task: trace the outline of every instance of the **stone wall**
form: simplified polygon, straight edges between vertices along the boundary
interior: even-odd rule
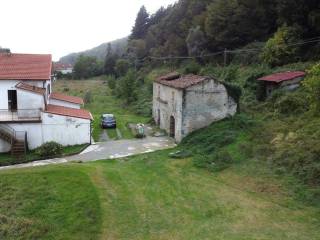
[[[208,80],[201,83],[191,87],[185,90],[185,95],[183,109],[182,136],[182,138],[186,136],[190,133],[198,129],[204,128],[214,122],[236,114],[237,110],[237,105],[235,101],[230,97],[229,97],[226,89],[224,85],[214,80]]]
[[[154,83],[153,88],[153,117],[155,122],[159,125],[161,129],[165,130],[170,135],[170,117],[173,117],[175,122],[175,139],[179,142],[182,138],[181,134],[182,114],[182,107],[183,91],[156,83]]]

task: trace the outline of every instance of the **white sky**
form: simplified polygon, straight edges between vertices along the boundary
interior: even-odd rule
[[[99,45],[102,43],[114,40],[129,35],[140,7],[144,4],[149,12],[152,13],[162,6],[166,6],[175,2],[177,0],[0,0],[0,7],[1,11],[0,16],[1,29],[0,34],[0,46],[10,48],[12,52],[27,53],[51,53],[55,61],[69,53],[82,51]]]

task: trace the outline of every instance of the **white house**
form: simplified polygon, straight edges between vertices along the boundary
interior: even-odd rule
[[[81,98],[68,96],[58,93],[53,93],[51,77],[52,69],[52,62],[51,55],[29,54],[0,53],[0,152],[7,152],[11,150],[17,154],[24,152],[26,148],[34,149],[49,141],[55,141],[65,146],[91,143],[91,123],[92,117],[91,113],[81,108],[83,101]]]
[[[54,72],[59,72],[64,75],[67,74],[71,74],[73,71],[73,66],[71,64],[55,63],[54,66]]]
[[[203,128],[209,125],[213,122],[220,120],[229,116],[233,116],[237,111],[237,104],[231,96],[229,96],[225,86],[215,79],[209,77],[193,75],[188,75],[182,76],[176,73],[173,73],[159,78],[154,81],[153,88],[153,117],[156,123],[178,142],[179,142],[190,133],[198,129]]]

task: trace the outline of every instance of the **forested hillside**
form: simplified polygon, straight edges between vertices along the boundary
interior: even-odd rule
[[[85,56],[94,57],[101,61],[103,61],[104,60],[107,53],[108,46],[110,43],[113,47],[113,52],[118,54],[121,55],[125,53],[127,45],[127,41],[128,39],[126,36],[125,38],[119,39],[108,43],[104,43],[92,49],[77,53],[73,53],[66,56],[60,58],[59,62],[66,64],[71,64],[73,65],[81,55]]]
[[[161,8],[154,14],[150,16],[144,7],[141,8],[131,35],[129,45],[129,52],[135,57],[140,59],[147,56],[155,57],[172,56],[200,56],[207,53],[218,52],[226,48],[230,50],[241,48],[249,44],[256,44],[260,42],[265,42],[278,30],[282,32],[284,28],[288,28],[290,33],[286,41],[298,42],[319,36],[320,30],[319,26],[320,18],[319,1],[313,0],[282,0],[278,1],[272,0],[265,1],[261,0],[180,0],[176,4],[165,9]],[[313,45],[311,45],[301,47],[301,51],[300,59],[305,59],[309,57],[308,53]]]

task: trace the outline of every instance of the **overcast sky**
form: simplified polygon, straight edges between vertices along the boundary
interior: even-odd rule
[[[175,0],[0,0],[0,7],[1,11],[0,16],[1,29],[0,36],[0,46],[10,48],[12,52],[27,53],[51,53],[55,61],[69,53],[76,52],[92,48],[102,43],[128,36],[134,23],[137,13],[141,6],[145,5],[148,11],[152,13],[162,6],[166,6],[175,2]]]

